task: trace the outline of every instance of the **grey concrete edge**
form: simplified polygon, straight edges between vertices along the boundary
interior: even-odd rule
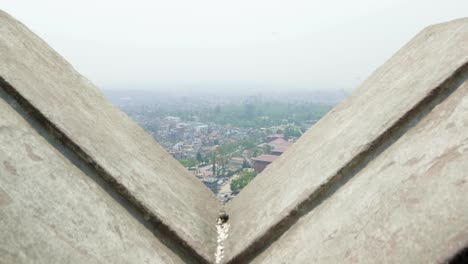
[[[335,174],[328,178],[315,189],[308,193],[301,195],[302,199],[298,199],[295,203],[290,205],[286,210],[283,217],[277,220],[264,232],[257,237],[251,242],[244,246],[242,251],[226,260],[222,263],[248,263],[264,251],[277,240],[292,226],[304,216],[335,192],[337,188],[365,167],[370,160],[370,157],[376,157],[385,149],[389,146],[405,133],[408,127],[413,125],[414,120],[419,121],[420,116],[426,114],[437,104],[443,101],[454,91],[458,88],[458,82],[468,74],[468,61],[465,61],[460,67],[434,87],[420,101],[415,103],[412,108],[403,114],[382,133],[366,145],[364,149],[353,157],[349,162],[337,170]],[[440,24],[427,27],[435,27]]]
[[[184,259],[190,258],[192,263],[208,263],[212,262],[199,252],[186,241],[171,227],[169,223],[165,223],[161,221],[157,214],[148,208],[131,193],[124,185],[120,183],[106,170],[75,142],[62,131],[38,109],[18,92],[14,87],[0,76],[0,88],[9,96],[14,99],[19,106],[33,119],[43,127],[48,132],[50,136],[61,142],[69,151],[73,153],[85,164],[104,180],[125,200],[134,207],[133,209],[141,213],[144,220],[150,224],[150,228],[156,228],[157,232],[152,231],[158,239],[166,245],[177,254],[181,254]]]

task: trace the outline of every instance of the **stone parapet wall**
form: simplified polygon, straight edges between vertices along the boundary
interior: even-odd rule
[[[96,88],[44,42],[8,14],[0,12],[0,189],[0,263],[415,263],[444,262],[468,244],[468,109],[468,19],[462,19],[426,28],[369,77],[352,95],[328,114],[299,139],[291,148],[263,171],[234,199],[223,207],[206,187],[194,177],[127,116],[111,105]],[[222,219],[218,218],[220,212],[225,212]]]

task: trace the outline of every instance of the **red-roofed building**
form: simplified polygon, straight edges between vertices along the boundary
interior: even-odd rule
[[[288,141],[286,142],[285,142],[281,144],[280,145],[280,146],[285,147],[289,147],[294,144],[294,142]]]
[[[279,139],[276,139],[268,143],[267,144],[271,146],[273,148],[275,148],[282,145],[283,144],[287,142],[287,141],[282,138],[277,138]]]
[[[265,154],[261,154],[263,155],[257,156],[258,157],[252,159],[253,163],[253,168],[254,166],[255,171],[259,173],[265,169],[265,167],[272,163],[278,156]]]
[[[270,151],[271,154],[274,155],[279,156],[285,152],[288,148],[288,146],[279,146],[275,148]]]
[[[268,135],[267,138],[267,142],[270,142],[280,138],[284,138],[284,134],[271,134],[273,135]]]

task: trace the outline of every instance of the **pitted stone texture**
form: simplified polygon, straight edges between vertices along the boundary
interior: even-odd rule
[[[193,249],[206,259],[213,260],[216,238],[215,222],[221,205],[210,191],[171,156],[125,114],[114,108],[92,84],[78,73],[62,58],[46,44],[21,24],[5,13],[0,12],[0,76],[37,109],[51,122],[77,145],[120,184],[146,208],[162,222],[172,230]]]
[[[226,253],[227,261],[248,248],[257,239],[268,233],[270,228],[283,219],[301,203],[337,174],[340,169],[348,165],[360,153],[368,148],[372,142],[392,127],[399,119],[413,108],[422,100],[430,95],[433,90],[450,77],[468,61],[468,19],[461,19],[449,23],[432,26],[425,29],[406,45],[368,79],[345,101],[329,113],[296,142],[286,153],[282,155],[241,192],[227,207],[230,217],[230,236],[227,240]],[[309,243],[304,243],[300,247],[309,248]],[[426,144],[431,144],[431,139],[426,137]],[[294,247],[287,246],[291,253]],[[341,217],[337,214],[328,217]],[[300,225],[303,229],[308,227]],[[313,240],[312,234],[309,239]]]
[[[443,263],[460,249],[468,245],[468,84],[466,72],[464,85],[458,89],[397,141],[342,187],[332,196],[300,220],[276,242],[252,262],[255,263]]]
[[[88,170],[81,170],[74,165],[46,140],[0,97],[0,263],[77,263],[183,263],[183,261],[155,237],[153,233],[136,220],[131,214],[84,173],[93,173]]]

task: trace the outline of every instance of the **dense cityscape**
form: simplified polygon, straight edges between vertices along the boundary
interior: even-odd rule
[[[236,96],[196,95],[180,96],[160,95],[143,92],[127,91],[106,91],[107,97],[141,126],[160,144],[196,177],[215,193],[220,200],[225,202],[231,199],[257,175],[298,140],[301,135],[324,115],[339,101],[345,96],[341,93],[328,94],[320,92],[295,94],[243,95]]]

